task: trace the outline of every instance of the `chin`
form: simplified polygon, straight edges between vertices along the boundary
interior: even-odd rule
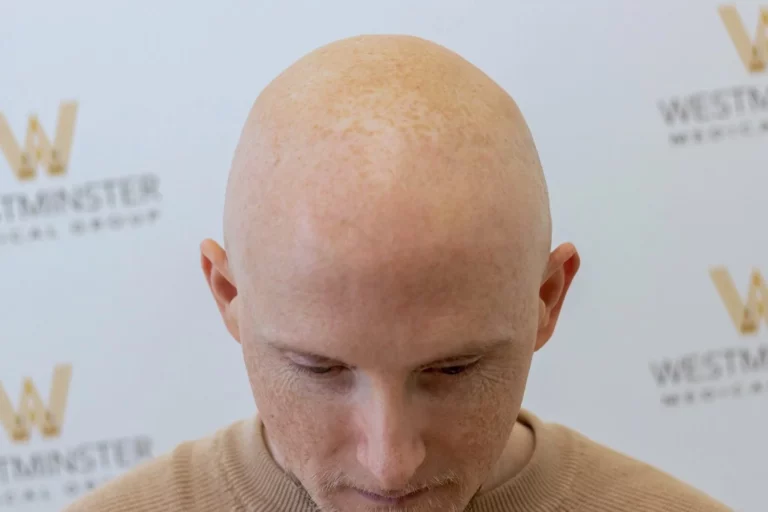
[[[467,507],[470,497],[464,497],[456,486],[431,489],[412,495],[394,499],[368,495],[364,492],[349,488],[338,489],[329,494],[319,497],[315,501],[318,505],[321,512],[461,512]]]

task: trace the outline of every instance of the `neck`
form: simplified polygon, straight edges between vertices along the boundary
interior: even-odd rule
[[[488,492],[504,484],[520,473],[529,462],[533,454],[535,443],[535,437],[532,429],[523,423],[518,421],[513,428],[512,432],[503,452],[490,474],[488,478],[481,488],[479,492],[482,493]]]

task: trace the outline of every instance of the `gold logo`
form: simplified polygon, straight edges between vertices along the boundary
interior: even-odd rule
[[[38,167],[42,166],[50,176],[58,176],[66,173],[73,139],[77,108],[77,102],[65,102],[60,105],[57,124],[53,142],[44,131],[36,115],[31,115],[28,120],[26,135],[23,148],[18,143],[5,117],[0,112],[0,149],[18,180],[23,181],[33,180],[36,176]]]
[[[761,318],[768,323],[768,309],[765,302],[768,298],[768,288],[764,279],[759,271],[754,268],[751,274],[746,302],[743,301],[728,270],[724,267],[716,267],[710,270],[710,276],[735,326],[741,335],[755,334],[758,330]]]
[[[764,71],[768,63],[768,7],[760,9],[755,38],[751,38],[735,6],[721,6],[718,12],[729,34],[744,65],[749,72],[754,73]]]
[[[44,438],[51,438],[60,436],[72,373],[72,367],[69,363],[55,366],[51,386],[48,406],[46,406],[32,379],[28,377],[23,380],[18,410],[14,406],[0,383],[0,423],[5,429],[12,442],[21,443],[29,440],[32,429],[36,426]]]

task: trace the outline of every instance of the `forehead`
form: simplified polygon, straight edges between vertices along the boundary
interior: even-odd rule
[[[408,215],[410,209],[404,206],[393,218],[384,218],[384,212],[372,219],[350,219],[348,224],[328,223],[328,216],[302,218],[292,230],[292,236],[276,238],[259,248],[251,246],[252,263],[246,273],[242,300],[247,310],[248,330],[254,338],[262,340],[281,340],[299,350],[351,362],[373,357],[379,361],[407,362],[442,357],[445,351],[459,350],[466,342],[513,338],[529,327],[537,292],[537,276],[519,246],[520,238],[493,232],[489,227],[485,233],[446,226],[429,229],[423,217]]]
[[[322,177],[317,177],[286,187],[278,185],[251,203],[257,203],[239,233],[245,249],[240,257],[249,274],[244,285],[249,281],[272,285],[285,294],[295,290],[323,294],[362,293],[369,289],[386,289],[394,295],[420,294],[433,290],[460,289],[471,276],[473,281],[483,278],[506,281],[519,281],[528,272],[536,272],[540,265],[531,259],[539,245],[535,220],[524,200],[516,199],[505,192],[505,184],[483,188],[462,178],[418,183],[377,176],[386,173],[377,168],[375,178],[366,173],[334,183],[322,183]],[[403,172],[404,164],[393,164],[400,168],[395,172]]]
[[[450,248],[452,253],[476,256],[485,249],[500,247],[516,259],[542,242],[540,205],[524,172],[508,171],[509,163],[492,151],[477,148],[451,152],[437,144],[429,142],[415,144],[397,133],[380,134],[374,142],[368,137],[312,145],[296,152],[284,153],[274,168],[255,162],[258,172],[239,171],[253,178],[241,181],[229,203],[238,221],[231,233],[246,250],[243,263],[251,267],[272,249],[300,262],[316,263],[323,260],[363,259],[367,261],[396,263],[406,254],[422,254],[425,261],[436,261],[435,249]]]

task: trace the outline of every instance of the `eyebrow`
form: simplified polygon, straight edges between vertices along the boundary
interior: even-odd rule
[[[475,357],[486,355],[494,352],[510,344],[511,338],[499,338],[501,339],[481,340],[474,340],[466,343],[452,353],[442,356],[428,362],[416,365],[420,367],[436,365],[443,365]],[[266,344],[270,347],[279,352],[292,354],[313,360],[319,364],[332,365],[348,365],[342,360],[297,348],[288,343],[278,340],[267,340]]]

